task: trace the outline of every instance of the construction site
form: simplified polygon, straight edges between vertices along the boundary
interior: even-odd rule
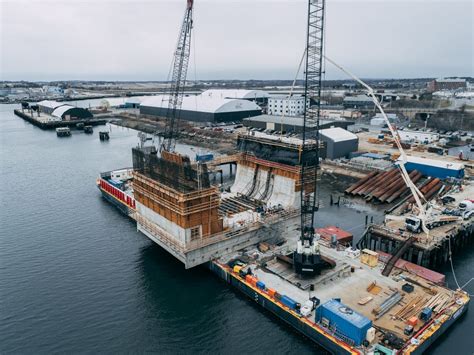
[[[455,289],[446,288],[443,274],[428,269],[451,257],[454,250],[462,248],[472,240],[473,186],[451,166],[438,166],[447,176],[440,178],[425,169],[423,163],[410,161],[405,152],[396,129],[392,126],[372,89],[354,75],[323,55],[324,1],[309,0],[307,44],[304,56],[304,95],[315,103],[305,108],[301,134],[291,137],[252,131],[241,132],[235,142],[237,154],[215,157],[211,154],[197,154],[193,158],[179,153],[176,148],[181,107],[191,44],[193,1],[188,0],[174,56],[165,127],[152,138],[142,134],[139,145],[132,150],[133,172],[126,177],[128,191],[133,190],[133,202],[107,186],[120,190],[120,184],[113,181],[114,172],[100,178],[98,184],[103,195],[113,195],[127,205],[127,214],[136,221],[138,230],[181,262],[187,268],[203,265],[276,316],[330,352],[341,354],[421,354],[465,312],[470,299],[468,293],[459,286]],[[335,203],[388,205],[383,224],[368,223],[362,239],[353,241],[350,234],[334,227],[324,234],[316,224],[322,204],[320,198],[322,162],[328,144],[320,138],[319,125],[323,60],[334,65],[365,88],[385,119],[398,154],[396,163],[366,174],[358,173],[360,179],[343,191]],[[222,168],[230,164],[230,182],[224,187]],[[334,226],[345,216],[333,213]],[[216,174],[220,174],[222,184],[214,183]]]

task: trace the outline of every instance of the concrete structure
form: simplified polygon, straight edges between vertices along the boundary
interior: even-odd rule
[[[346,96],[343,101],[343,105],[346,109],[350,108],[365,109],[372,109],[375,107],[374,103],[371,98],[366,95],[359,95],[355,96]]]
[[[438,141],[439,141],[440,137],[439,134],[435,133],[416,131],[408,131],[404,130],[402,131],[398,131],[401,141],[406,142],[412,142],[426,144],[432,143]]]
[[[433,92],[445,90],[449,90],[464,89],[467,87],[467,83],[465,79],[455,78],[453,79],[436,79],[428,83],[427,87],[429,92]]]
[[[261,108],[255,103],[248,100],[219,98],[210,96],[205,96],[201,95],[187,96],[183,98],[182,106],[179,114],[181,119],[192,121],[207,122],[222,122],[237,121],[249,117],[261,115]],[[168,96],[153,96],[142,100],[140,107],[140,114],[166,117],[168,109]]]
[[[325,129],[320,130],[320,139],[326,143],[326,158],[330,159],[334,159],[346,156],[350,153],[358,150],[358,136],[340,127],[335,128],[331,128]]]
[[[277,131],[294,132],[298,133],[302,132],[303,122],[303,117],[286,117],[271,115],[262,115],[244,119],[243,124],[248,127],[273,130]],[[340,127],[347,129],[348,126],[353,124],[353,122],[344,120],[326,120],[320,119],[320,128]],[[309,129],[316,129],[316,122],[310,122],[306,124]]]
[[[278,96],[271,96],[268,100],[268,106],[267,110],[268,114],[273,115],[297,116],[304,114],[305,106],[305,98],[302,96],[294,96],[290,97],[283,95]],[[306,100],[306,105],[309,106],[309,100]]]

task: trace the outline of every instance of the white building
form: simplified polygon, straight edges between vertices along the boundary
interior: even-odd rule
[[[305,98],[302,96],[294,96],[290,97],[281,95],[282,96],[271,96],[268,100],[268,114],[273,115],[297,116],[304,114],[305,106]],[[306,100],[306,105],[309,106],[309,100]]]
[[[404,130],[402,131],[398,131],[401,141],[406,142],[412,142],[426,144],[438,141],[440,137],[439,138],[439,134],[435,133],[424,132],[416,131],[408,131]]]

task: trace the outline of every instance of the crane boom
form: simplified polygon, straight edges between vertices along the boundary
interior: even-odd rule
[[[168,98],[167,119],[164,135],[164,139],[160,149],[169,152],[173,152],[175,148],[177,134],[179,130],[179,113],[182,104],[190,54],[191,39],[191,35],[193,24],[193,0],[187,0],[187,4],[184,17],[178,37],[177,45],[174,54],[172,66],[172,73],[169,96]]]
[[[400,136],[390,122],[387,116],[375,94],[373,89],[367,84],[350,72],[326,56],[325,59],[332,64],[345,73],[365,88],[368,94],[382,115],[392,135],[400,154],[401,161],[399,165],[401,172],[402,179],[410,190],[415,200],[419,211],[418,216],[422,223],[423,231],[427,234],[429,234],[429,230],[426,226],[426,212],[421,200],[425,200],[424,196],[411,179],[405,167],[405,163],[407,162],[407,157],[400,141]]]
[[[300,221],[301,227],[301,233],[296,250],[293,255],[293,261],[296,273],[305,274],[319,273],[321,266],[323,262],[320,255],[318,242],[314,239],[314,214],[318,209],[317,186],[319,163],[319,125],[323,62],[323,47],[325,0],[308,0],[308,15],[306,49],[305,84],[305,107],[303,120],[302,143],[300,158],[301,175],[300,179],[301,187],[300,191],[301,211]],[[308,129],[310,120],[316,123],[316,129]],[[313,148],[316,141],[316,149]],[[314,105],[311,100],[315,100]]]

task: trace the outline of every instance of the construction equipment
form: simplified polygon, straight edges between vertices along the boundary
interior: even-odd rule
[[[410,190],[412,195],[413,196],[418,207],[418,217],[421,223],[421,229],[429,236],[429,230],[426,225],[426,211],[423,205],[422,200],[426,201],[423,195],[411,179],[405,167],[407,161],[407,157],[401,143],[400,137],[397,131],[390,122],[381,104],[376,96],[374,91],[371,87],[347,70],[327,57],[324,58],[345,73],[365,88],[369,97],[370,97],[383,116],[396,145],[400,153],[400,161],[399,166],[403,180]]]
[[[169,96],[168,99],[167,120],[164,134],[163,135],[164,139],[159,150],[171,153],[175,151],[176,137],[179,131],[179,118],[184,92],[190,54],[191,36],[191,32],[193,25],[193,0],[187,0],[187,4],[184,17],[179,34],[178,39],[177,46],[174,54],[172,66],[172,73]]]
[[[325,0],[308,0],[308,14],[306,48],[305,81],[304,97],[306,102],[303,119],[302,142],[299,163],[301,168],[300,177],[301,187],[300,191],[301,205],[301,234],[297,244],[297,248],[293,255],[293,262],[296,273],[309,275],[318,274],[325,264],[321,257],[318,243],[315,239],[314,214],[318,209],[317,192],[317,181],[319,165],[319,129],[320,107],[321,89],[323,65],[323,40]],[[309,121],[316,122],[316,129],[310,131],[307,126]],[[316,140],[317,149],[309,150],[309,144],[310,140],[312,145]]]

